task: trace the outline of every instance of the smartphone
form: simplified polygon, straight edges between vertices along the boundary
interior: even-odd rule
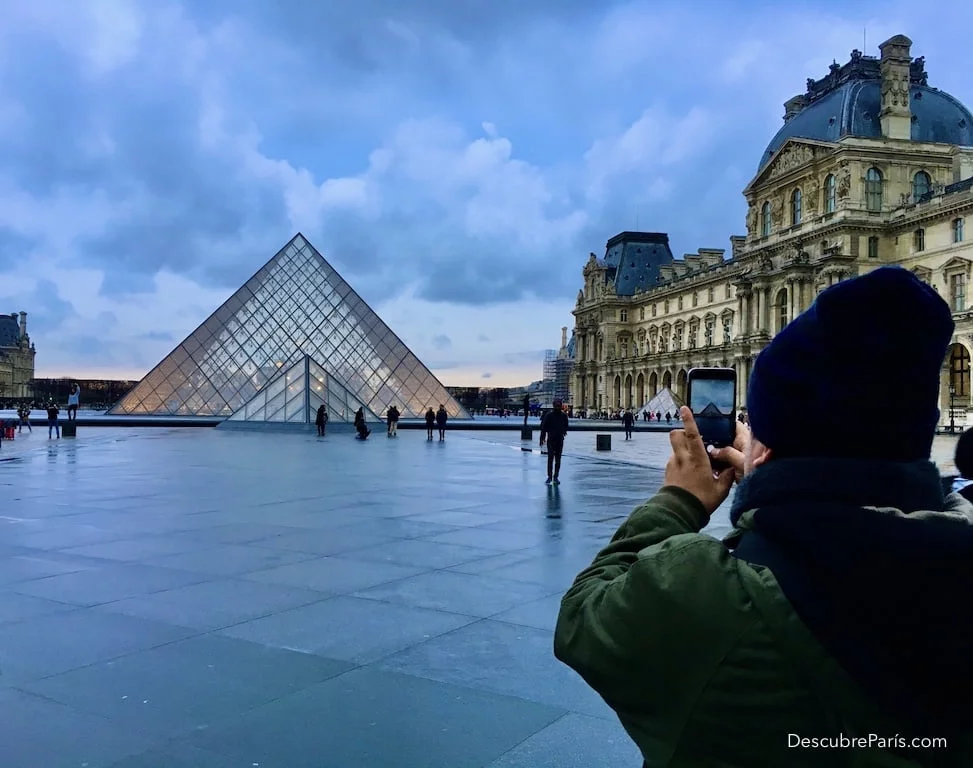
[[[689,371],[687,379],[687,395],[689,407],[692,412],[705,446],[723,447],[733,445],[736,433],[735,409],[736,395],[736,371],[731,368],[695,368]]]

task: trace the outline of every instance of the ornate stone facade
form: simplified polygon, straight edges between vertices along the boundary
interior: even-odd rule
[[[26,320],[27,316],[25,312],[0,315],[0,398],[22,398],[31,396],[31,381],[34,377],[34,369],[35,349],[27,333]]]
[[[954,423],[964,424],[971,402],[970,362],[973,351],[973,302],[968,295],[973,274],[973,233],[965,228],[973,223],[973,147],[883,136],[875,137],[847,135],[835,140],[790,137],[782,143],[743,191],[748,203],[747,236],[732,238],[731,258],[715,250],[684,257],[661,269],[656,286],[627,297],[612,293],[612,267],[592,254],[584,269],[584,286],[575,309],[577,348],[572,397],[575,408],[598,410],[643,406],[663,385],[684,397],[687,370],[696,366],[733,366],[738,374],[738,407],[746,407],[746,386],[755,358],[775,334],[813,301],[824,288],[882,265],[895,264],[914,270],[952,304],[957,328],[953,345],[944,363],[941,409],[943,423],[949,425],[952,401]],[[898,35],[882,47],[885,65],[856,51],[846,66],[833,65],[828,78],[809,82],[808,93],[787,102],[785,120],[795,119],[804,108],[855,78],[896,78],[882,84],[883,97],[893,119],[909,108],[908,89],[902,91],[903,77],[921,96],[927,80],[923,60],[909,60],[909,40]],[[882,386],[880,361],[876,361],[875,387]]]

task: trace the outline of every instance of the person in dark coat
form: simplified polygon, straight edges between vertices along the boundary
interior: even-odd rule
[[[689,408],[682,409],[682,428],[670,433],[672,449],[661,489],[633,512],[564,596],[554,636],[555,655],[576,670],[613,708],[649,766],[720,766],[724,768],[818,768],[822,766],[973,766],[973,616],[965,603],[973,588],[973,505],[959,494],[944,494],[939,471],[930,457],[940,413],[942,363],[956,338],[950,305],[908,269],[884,266],[827,288],[762,349],[753,366],[746,398],[751,428],[737,425],[735,445],[708,452]],[[701,532],[738,481],[728,515],[734,529],[722,542]],[[874,360],[883,361],[882,386],[875,386]],[[732,467],[715,475],[712,461]]]
[[[358,432],[357,439],[366,440],[370,434],[370,430],[367,426],[362,407],[359,407],[355,415],[354,424]]]
[[[436,414],[430,405],[425,415],[425,419],[427,431],[427,441],[433,441],[433,432],[436,422]]]
[[[326,425],[328,418],[325,405],[321,403],[316,413],[316,418],[315,422],[317,427],[317,432],[318,436],[324,436]]]
[[[629,441],[632,437],[634,418],[632,411],[628,408],[623,415],[623,424],[625,431],[625,439]]]
[[[439,441],[445,441],[445,429],[448,418],[448,415],[443,404],[440,404],[439,408],[436,414],[436,422],[439,432]]]
[[[556,398],[553,402],[553,410],[546,414],[541,422],[540,446],[547,444],[547,473],[546,484],[559,484],[559,473],[565,437],[569,424],[567,415],[562,411],[562,401]]]

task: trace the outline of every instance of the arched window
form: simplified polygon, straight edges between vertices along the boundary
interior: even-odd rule
[[[866,172],[865,183],[866,207],[868,211],[879,212],[882,210],[883,200],[883,177],[881,172],[876,168],[872,167]]]
[[[836,180],[833,174],[826,177],[824,188],[824,196],[825,194],[824,207],[825,213],[833,213],[836,209]]]
[[[777,331],[778,333],[784,329],[789,322],[788,311],[788,294],[786,289],[781,289],[777,295],[778,325]]]
[[[802,194],[800,189],[795,189],[792,194],[791,199],[791,225],[796,226],[801,223],[802,215]]]
[[[931,179],[928,173],[924,171],[919,171],[914,175],[912,185],[912,194],[913,202],[917,202],[931,190]]]
[[[761,211],[761,235],[765,237],[770,235],[771,229],[771,206],[769,202],[765,202],[762,206]]]

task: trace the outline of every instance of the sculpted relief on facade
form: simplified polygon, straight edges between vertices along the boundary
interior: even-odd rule
[[[819,183],[816,177],[812,177],[810,181],[808,182],[804,193],[803,204],[809,214],[815,212],[817,208],[818,200],[820,189]]]
[[[781,153],[770,169],[768,177],[773,178],[810,163],[814,158],[814,150],[808,145],[797,144],[788,147]]]
[[[842,163],[839,170],[836,188],[837,197],[841,200],[846,200],[850,194],[851,180],[851,174],[849,169],[847,163]]]

